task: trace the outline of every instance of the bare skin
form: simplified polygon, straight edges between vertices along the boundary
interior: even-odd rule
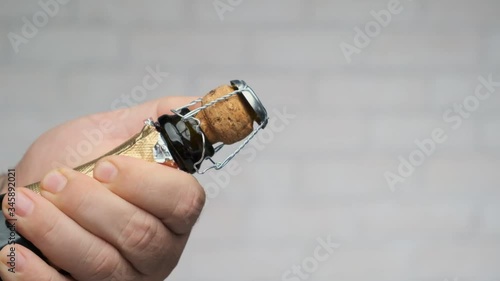
[[[113,130],[100,130],[104,137],[90,152],[78,159],[81,164],[96,158],[122,143],[142,128],[144,119],[149,117],[156,118],[194,99],[192,98],[164,98],[131,108],[84,117],[64,124],[49,131],[36,140],[16,167],[18,187],[42,180],[42,193],[38,195],[25,188],[16,188],[16,230],[38,247],[50,261],[53,266],[48,264],[29,250],[19,245],[16,246],[16,273],[8,272],[7,257],[10,248],[5,246],[0,253],[0,275],[3,280],[147,280],[164,280],[178,263],[192,228],[200,214],[205,202],[205,193],[195,178],[185,172],[139,159],[122,156],[106,157],[98,162],[92,178],[65,167],[54,169],[54,164],[61,166],[69,165],[67,147],[76,147],[83,138],[82,132],[101,128],[104,121],[111,121]],[[71,276],[62,275],[55,267],[66,270]],[[6,217],[7,203],[5,199],[1,206]]]

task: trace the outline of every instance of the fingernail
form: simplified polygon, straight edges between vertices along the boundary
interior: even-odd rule
[[[94,178],[102,182],[112,182],[115,178],[118,173],[118,170],[115,165],[108,161],[104,161],[97,163],[97,164],[94,170]]]
[[[2,249],[4,255],[2,255],[1,259],[3,264],[5,265],[6,269],[3,270],[5,275],[1,276],[4,279],[0,279],[5,281],[10,280],[20,280],[16,276],[16,274],[20,273],[25,271],[26,258],[16,245],[11,244],[10,246],[6,244],[5,250]]]
[[[15,211],[16,215],[18,215],[22,217],[27,216],[31,214],[34,208],[34,204],[32,200],[20,191],[19,190],[16,194]]]
[[[25,257],[20,251],[16,249],[17,250],[15,258],[15,270],[18,272],[23,272],[24,266],[26,262],[26,258]]]
[[[41,183],[41,186],[43,189],[52,193],[56,193],[60,192],[64,189],[67,184],[68,180],[67,179],[62,173],[57,170],[54,170],[45,176]]]

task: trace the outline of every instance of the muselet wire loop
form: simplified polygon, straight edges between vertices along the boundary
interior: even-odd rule
[[[183,121],[192,121],[196,130],[201,133],[203,140],[203,150],[202,155],[198,161],[194,166],[198,174],[203,174],[212,169],[219,170],[228,164],[255,136],[260,130],[266,127],[269,119],[267,112],[263,105],[251,87],[250,87],[242,80],[232,80],[231,85],[236,88],[236,90],[225,95],[184,114],[180,113],[185,109],[202,101],[201,97],[181,107],[172,110],[173,113],[182,118]],[[255,114],[255,119],[259,126],[257,127],[245,138],[240,146],[226,158],[222,161],[218,162],[214,161],[211,157],[205,157],[205,136],[202,132],[200,127],[201,123],[199,119],[195,117],[197,113],[238,94],[242,96],[253,110]],[[157,152],[163,156],[168,156],[169,154],[165,144],[161,144],[159,140],[158,146],[158,150],[155,145],[155,154]],[[199,169],[198,166],[205,160],[211,161],[212,165],[204,169]],[[215,153],[221,150],[225,144],[218,144],[214,149]]]

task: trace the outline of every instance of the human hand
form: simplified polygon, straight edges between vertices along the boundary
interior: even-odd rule
[[[51,172],[42,179],[42,197],[24,188],[17,189],[17,230],[43,252],[52,264],[70,273],[71,277],[62,275],[29,250],[19,245],[16,246],[16,274],[7,272],[6,259],[7,247],[0,252],[0,274],[4,280],[163,280],[176,265],[187,241],[191,228],[198,217],[204,204],[205,194],[196,180],[187,173],[142,160],[121,156],[111,156],[100,161],[96,167],[93,178],[66,168]],[[90,128],[88,121],[76,120],[53,130],[41,137],[30,149],[18,167],[25,184],[38,179],[24,172],[28,170],[33,174],[46,172],[43,167],[31,167],[27,161],[34,163],[38,155],[48,162],[50,158],[42,157],[56,145],[65,145],[56,136]],[[180,99],[176,101],[156,101],[130,110],[128,117],[121,119],[125,123],[146,116],[156,117],[185,102]],[[128,136],[110,138],[106,136],[106,142],[81,163],[90,160],[106,152],[127,139],[141,128],[141,121],[138,126],[128,125]],[[92,116],[92,120],[125,115],[123,111]],[[57,159],[63,159],[65,155],[53,155]],[[67,138],[68,143],[77,141]],[[43,144],[49,147],[43,151]],[[7,206],[4,199],[4,211]]]
[[[144,125],[144,120],[150,117],[156,120],[160,116],[164,114],[170,114],[172,108],[182,106],[197,98],[194,97],[169,97],[152,101],[132,107],[87,116],[65,123],[50,130],[40,136],[26,152],[23,158],[16,166],[16,181],[18,186],[24,186],[41,180],[46,173],[55,168],[62,167],[74,168],[97,158],[118,146],[140,131]]]

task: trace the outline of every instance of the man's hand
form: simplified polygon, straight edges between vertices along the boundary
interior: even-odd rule
[[[185,104],[192,99],[163,99],[129,109],[91,116],[67,123],[46,133],[35,142],[17,167],[18,182],[25,185],[43,178],[41,196],[23,188],[17,188],[16,200],[17,231],[39,248],[52,264],[51,266],[27,249],[19,245],[16,246],[16,273],[7,272],[7,246],[0,253],[0,276],[5,280],[163,280],[177,264],[193,226],[200,213],[205,201],[205,193],[195,178],[184,172],[146,161],[123,156],[112,156],[98,161],[93,178],[67,168],[60,168],[47,173],[54,162],[63,163],[66,155],[61,148],[78,144],[82,131],[94,128],[104,119],[115,121],[117,130],[105,134],[102,143],[90,153],[81,159],[81,164],[100,156],[123,142],[142,128],[144,119],[168,113],[170,109]],[[68,271],[72,276],[63,276],[55,267]],[[4,199],[3,205],[4,215],[7,205]]]

